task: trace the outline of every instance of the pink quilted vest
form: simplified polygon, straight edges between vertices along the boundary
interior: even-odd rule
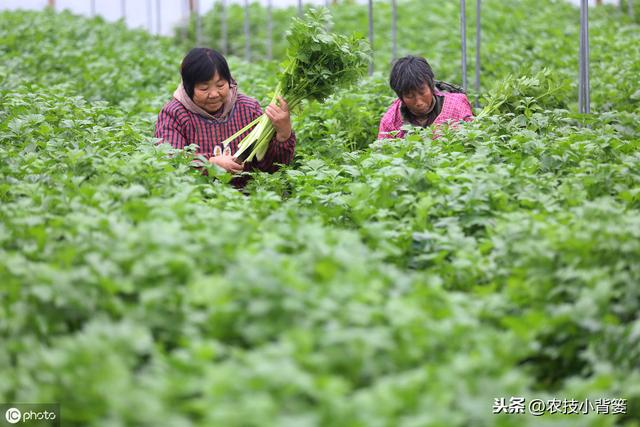
[[[453,93],[434,91],[437,96],[444,96],[443,104],[441,112],[437,117],[432,125],[436,127],[444,123],[456,123],[462,121],[471,121],[473,118],[473,113],[469,102],[466,95],[462,93]],[[391,138],[395,138],[389,132],[399,131],[396,137],[400,138],[404,137],[405,132],[401,130],[403,123],[401,108],[402,103],[400,99],[396,99],[383,116],[380,122],[378,139]]]

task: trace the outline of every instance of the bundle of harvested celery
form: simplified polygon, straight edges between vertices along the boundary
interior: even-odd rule
[[[295,110],[303,100],[312,100],[323,101],[338,88],[354,83],[364,72],[370,57],[370,48],[367,41],[358,36],[347,36],[329,33],[327,29],[331,24],[331,19],[327,9],[312,10],[306,13],[303,19],[294,18],[287,35],[288,46],[287,55],[272,102],[276,102],[280,95],[287,101],[290,110]],[[235,156],[238,161],[251,161],[254,157],[260,160],[264,157],[270,142],[275,134],[275,130],[267,116],[264,114],[226,141],[225,145],[251,127],[256,126],[241,142]]]

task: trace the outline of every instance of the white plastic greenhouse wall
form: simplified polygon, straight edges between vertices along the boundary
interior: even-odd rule
[[[167,35],[171,34],[175,25],[185,18],[185,0],[160,0],[160,29],[157,28],[157,0],[126,0],[126,22],[131,27],[138,27],[149,28],[153,32]],[[108,20],[116,20],[122,17],[121,2],[116,0],[95,0],[96,13]],[[56,0],[56,10],[69,9],[76,13],[91,15],[91,0]],[[47,6],[48,0],[3,0],[0,9],[41,9]],[[272,4],[277,7],[297,5],[298,0],[272,0]],[[210,9],[216,0],[200,0],[201,11],[205,12]],[[312,4],[321,5],[325,4],[325,0],[304,0],[304,4]],[[604,0],[603,3],[617,4],[618,0]],[[579,6],[580,0],[567,0]],[[229,3],[240,3],[242,0],[228,0]],[[590,0],[589,4],[595,4],[595,0]],[[366,3],[366,0],[357,0],[361,3]],[[267,0],[262,0],[265,5]]]

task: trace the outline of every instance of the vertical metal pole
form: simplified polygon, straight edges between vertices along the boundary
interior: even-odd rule
[[[580,56],[579,71],[580,75],[579,88],[579,112],[585,114],[590,113],[590,99],[589,76],[589,43],[588,20],[588,0],[581,0],[580,7]]]
[[[227,15],[227,11],[226,0],[221,0],[221,27],[222,49],[222,53],[227,56],[228,50],[228,38]]]
[[[147,0],[146,4],[147,8],[147,20],[148,30],[150,34],[152,31],[153,20],[152,17],[152,0]]]
[[[578,97],[578,105],[579,113],[584,113],[584,59],[584,51],[583,28],[583,18],[584,0],[580,0],[580,19],[579,42],[579,74]]]
[[[460,0],[460,17],[461,39],[461,68],[463,88],[466,93],[467,90],[467,74],[466,41],[466,0]]]
[[[181,3],[181,8],[182,20],[185,24],[181,29],[181,36],[183,41],[187,40],[188,34],[188,28],[190,25],[190,19],[186,18],[189,17],[189,1],[187,0],[182,0]]]
[[[392,0],[392,57],[392,61],[398,58],[397,51],[397,0]]]
[[[245,59],[247,62],[251,62],[250,39],[250,29],[249,22],[250,18],[249,11],[249,4],[248,0],[244,0],[244,25],[245,47]]]
[[[267,0],[267,59],[272,61],[273,57],[272,51],[273,43],[273,32],[272,9],[272,0]]]
[[[582,0],[585,2],[584,13],[584,38],[585,46],[584,50],[585,64],[584,70],[585,78],[585,88],[584,86],[585,94],[585,111],[588,115],[591,111],[590,106],[590,41],[589,39],[588,2],[587,0]]]
[[[481,38],[481,0],[476,0],[476,49],[475,72],[475,89],[476,93],[475,102],[475,107],[479,108],[480,81],[480,60]]]
[[[156,31],[158,35],[161,34],[161,0],[156,0]]]
[[[91,16],[94,17],[96,16],[96,0],[91,0]]]
[[[324,5],[326,8],[329,8],[329,0],[325,0]]]
[[[298,15],[301,16],[303,15],[303,5],[302,0],[298,0],[297,5],[298,3]]]
[[[373,0],[368,0],[368,22],[369,30],[368,28],[369,36],[369,41],[372,51],[374,46],[374,38],[373,15]],[[369,63],[368,73],[370,77],[374,70],[374,61],[372,57]]]
[[[628,13],[629,17],[633,18],[634,16],[633,4],[633,0],[627,0],[627,5]]]
[[[121,13],[122,19],[126,21],[126,0],[121,0]]]
[[[196,25],[196,46],[200,46],[202,38],[202,23],[200,11],[200,0],[195,0],[195,6],[194,4],[195,9]]]

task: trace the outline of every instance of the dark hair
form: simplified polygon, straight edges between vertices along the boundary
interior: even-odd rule
[[[410,55],[397,59],[392,68],[390,75],[389,83],[391,87],[400,98],[410,93],[422,88],[425,83],[428,85],[432,92],[434,91],[435,81],[435,77],[431,67],[425,58]]]
[[[182,61],[181,68],[181,73],[183,85],[190,98],[193,98],[194,92],[194,86],[199,83],[211,80],[216,73],[223,79],[231,84],[233,81],[227,62],[223,55],[213,49],[205,48],[192,48]]]
[[[436,80],[435,83],[435,87],[441,92],[457,93],[461,93],[466,94],[466,93],[463,88],[460,87],[454,84],[448,83],[444,81],[440,81]]]

